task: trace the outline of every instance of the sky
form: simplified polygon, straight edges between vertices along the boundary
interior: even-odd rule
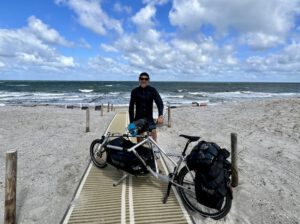
[[[225,82],[229,81],[250,82],[300,82],[300,0],[140,0],[113,1],[109,0],[23,0],[0,1],[0,80],[114,80],[118,81],[136,80],[141,72],[149,72],[152,81],[210,81]]]

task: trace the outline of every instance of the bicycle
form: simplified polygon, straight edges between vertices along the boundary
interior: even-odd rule
[[[187,166],[186,161],[187,156],[186,152],[190,143],[198,141],[201,138],[196,136],[180,135],[180,137],[186,138],[187,142],[181,154],[178,155],[167,153],[154,141],[147,130],[147,135],[136,135],[112,133],[108,133],[100,139],[97,139],[92,142],[90,149],[90,155],[95,167],[102,168],[106,167],[108,163],[120,169],[120,164],[116,164],[111,158],[111,150],[125,151],[135,156],[142,165],[139,169],[127,169],[125,175],[119,180],[112,184],[116,186],[119,184],[130,175],[143,175],[149,173],[159,180],[168,184],[166,193],[163,199],[163,203],[166,203],[170,193],[171,187],[175,186],[185,205],[192,211],[200,214],[205,217],[210,217],[217,220],[226,216],[231,209],[232,199],[232,192],[229,182],[226,187],[227,191],[222,204],[221,209],[218,210],[207,207],[201,204],[197,201],[195,189],[195,174],[196,170],[192,170]],[[167,175],[161,174],[158,169],[153,146],[156,146],[157,153],[159,153],[164,159],[168,159],[174,166],[174,170]],[[130,137],[138,137],[144,139],[137,144],[126,142],[129,146],[125,147],[109,144],[115,141],[110,139],[115,139],[122,138],[129,141]],[[139,154],[141,147],[145,150],[144,144],[148,145],[147,149],[151,152],[153,160],[151,161],[145,161],[145,157]],[[177,157],[178,161],[176,162],[170,157]]]

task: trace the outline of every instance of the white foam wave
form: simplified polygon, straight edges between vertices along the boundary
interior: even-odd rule
[[[5,104],[1,103],[0,102],[0,106],[5,106]]]
[[[34,96],[39,96],[46,97],[50,96],[48,97],[55,96],[63,96],[66,94],[58,93],[34,93]]]
[[[184,89],[178,89],[177,92],[182,93],[182,92],[186,92],[188,90]]]
[[[104,85],[107,87],[112,87],[114,85]]]
[[[8,85],[6,86],[15,87],[25,87],[30,85],[22,84],[17,84],[15,85]]]
[[[79,89],[79,91],[85,93],[89,93],[95,91],[92,89]]]
[[[295,96],[300,95],[300,93],[271,93],[261,92],[243,91],[235,91],[231,92],[227,92],[211,93],[210,92],[209,97],[213,97],[230,98],[263,98],[278,97],[291,96]]]
[[[184,95],[175,95],[173,96],[166,96],[166,98],[184,98]]]
[[[207,97],[207,93],[203,92],[188,92],[189,96],[190,95],[198,96]]]
[[[119,95],[121,93],[119,92],[109,92],[110,95]]]

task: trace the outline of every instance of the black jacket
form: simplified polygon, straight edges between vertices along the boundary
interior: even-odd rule
[[[149,121],[153,121],[153,100],[156,104],[158,109],[159,116],[163,114],[163,108],[164,106],[161,98],[159,94],[155,88],[150,86],[147,86],[144,88],[140,87],[138,87],[132,90],[131,95],[129,110],[130,122],[143,118],[145,118]],[[134,106],[136,106],[136,110],[134,114],[134,111]]]

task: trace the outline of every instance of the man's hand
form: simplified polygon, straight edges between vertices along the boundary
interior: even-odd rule
[[[160,115],[157,120],[157,124],[163,124],[164,119],[163,116],[164,115]]]

